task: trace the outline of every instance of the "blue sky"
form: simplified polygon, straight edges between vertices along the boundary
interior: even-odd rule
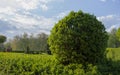
[[[29,33],[30,34],[32,33],[37,34],[43,32],[50,34],[50,31],[56,22],[65,16],[71,11],[73,10],[74,11],[83,10],[81,11],[88,13],[93,14],[98,17],[96,18],[100,21],[102,21],[105,26],[107,31],[109,31],[113,28],[117,28],[120,27],[120,0],[0,0],[0,34],[7,36],[8,38],[12,38],[13,36],[22,34],[25,32]]]

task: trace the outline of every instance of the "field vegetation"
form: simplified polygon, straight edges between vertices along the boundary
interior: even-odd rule
[[[108,60],[109,61],[104,62],[103,64],[99,64],[95,65],[89,64],[85,67],[81,64],[70,64],[66,66],[63,65],[57,62],[53,55],[43,54],[29,54],[19,53],[15,53],[1,52],[0,55],[0,74],[5,75],[119,75],[120,73],[119,66],[120,68],[120,55],[118,53],[120,52],[120,48],[109,48],[111,49],[107,49],[107,53],[108,52],[106,56],[107,56]]]

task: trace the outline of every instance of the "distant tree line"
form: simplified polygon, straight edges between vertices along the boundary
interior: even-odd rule
[[[24,35],[16,35],[13,39],[6,43],[6,46],[9,47],[9,45],[12,49],[12,51],[19,52],[24,51],[26,53],[35,52],[39,52],[50,53],[49,50],[47,42],[48,35],[44,33],[37,34],[35,37],[33,34],[29,35],[26,33],[22,34]]]
[[[110,33],[109,31],[108,33],[109,37],[108,42],[108,47],[111,48],[116,48],[120,47],[120,28],[116,29],[117,28],[113,28]]]

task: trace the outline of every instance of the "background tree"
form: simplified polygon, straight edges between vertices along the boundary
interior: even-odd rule
[[[120,47],[120,42],[119,37],[120,31],[118,27],[118,29],[114,28],[110,31],[112,32],[108,32],[109,37],[108,42],[108,47],[111,48],[116,48]]]
[[[7,39],[6,36],[2,35],[0,35],[0,51],[3,51],[5,49],[3,44],[6,40]]]
[[[59,62],[65,65],[71,63],[80,63],[85,64],[90,63],[95,64],[99,62],[101,62],[104,57],[104,53],[106,49],[107,45],[107,42],[108,36],[104,26],[100,21],[98,21],[94,15],[91,15],[87,13],[84,13],[81,11],[76,12],[72,11],[69,15],[65,17],[56,24],[55,25],[51,31],[51,33],[48,39],[48,43],[50,47],[50,49],[53,54]]]
[[[119,48],[120,46],[120,29],[119,27],[116,33],[117,38],[118,40],[118,44],[117,42]]]
[[[113,28],[111,31],[111,32],[108,33],[109,37],[108,42],[108,47],[111,48],[116,48],[120,46],[120,43],[118,39],[116,34],[117,30],[118,29]]]
[[[11,41],[7,42],[10,43],[11,47],[12,47],[13,51],[24,51],[28,52],[31,51],[29,52],[33,51],[34,52],[35,51],[40,52],[44,52],[45,54],[48,50],[49,51],[47,42],[48,36],[47,34],[43,33],[41,33],[35,36],[33,34],[29,35],[26,33],[22,34],[24,35],[16,35]]]
[[[120,27],[119,27],[116,33],[117,36],[120,42]]]
[[[29,53],[30,49],[29,44],[29,38],[27,33],[24,33],[21,39],[22,43],[22,47],[25,52],[25,53]]]
[[[10,43],[10,44],[13,49],[13,51],[17,51],[22,50],[22,48],[21,43],[22,45],[21,37],[18,35],[16,35],[12,40],[7,43],[11,42]]]
[[[4,43],[5,42],[7,38],[5,36],[1,35],[0,36],[0,43]]]
[[[46,47],[48,47],[47,43],[48,35],[44,34],[46,33],[40,33],[42,34],[38,34],[38,44],[39,42],[38,47],[40,47],[41,51],[42,51],[45,52],[43,51],[47,52],[48,48]]]

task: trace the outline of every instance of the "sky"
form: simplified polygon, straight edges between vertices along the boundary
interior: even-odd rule
[[[100,21],[105,25],[106,29],[106,31],[110,32],[111,30],[111,29],[120,27],[120,0],[0,0],[0,34],[3,35],[7,36],[8,38],[12,38],[16,35],[20,35],[24,33],[25,32],[29,34],[33,33],[36,34],[44,32],[44,33],[49,34],[50,34],[50,30],[54,27],[55,23],[56,23],[65,16],[71,11],[77,11],[81,10],[86,13],[94,14],[97,18]]]

